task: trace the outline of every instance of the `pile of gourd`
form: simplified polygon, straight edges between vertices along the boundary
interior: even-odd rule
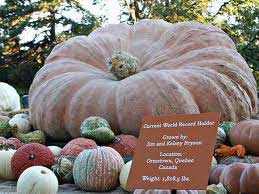
[[[248,119],[237,123],[227,121],[220,124],[218,130],[215,148],[214,155],[217,160],[217,164],[213,166],[210,172],[209,179],[209,184],[215,184],[222,183],[229,193],[234,194],[244,193],[253,194],[259,194],[259,127],[259,120]]]
[[[125,185],[137,139],[133,135],[138,136],[142,118],[147,115],[180,114],[192,114],[204,112],[221,112],[221,121],[238,121],[246,117],[250,118],[258,114],[257,103],[256,82],[245,60],[238,54],[234,42],[221,30],[214,26],[195,22],[183,22],[175,24],[171,24],[162,20],[142,20],[131,26],[123,24],[111,25],[97,29],[87,37],[79,36],[66,41],[55,47],[46,60],[44,65],[35,77],[29,91],[29,102],[30,114],[26,111],[21,111],[20,100],[19,96],[14,88],[5,83],[0,82],[0,144],[0,178],[10,180],[18,180],[17,191],[22,194],[42,192],[51,194],[57,192],[59,183],[69,183],[73,182],[82,189],[88,191],[106,191],[114,189],[121,183],[121,187],[126,190]],[[219,163],[213,166],[210,173],[208,191],[174,191],[178,193],[226,193],[237,194],[242,193],[259,194],[259,173],[257,161],[259,140],[258,121],[248,120],[237,124],[229,122],[222,123],[219,128],[213,161]],[[43,145],[51,138],[64,141],[74,139],[62,148],[55,146],[47,147]],[[134,193],[171,193],[166,190],[135,190]],[[37,187],[37,192],[32,189]]]
[[[33,129],[30,123],[30,118],[26,110],[21,110],[20,104],[14,107],[9,106],[16,102],[21,103],[16,90],[7,84],[3,84],[2,88],[6,88],[6,92],[0,94],[1,101],[0,132],[0,178],[6,180],[18,180],[17,185],[17,192],[24,194],[32,192],[34,193],[41,192],[52,194],[58,192],[58,184],[70,183],[74,183],[83,190],[88,191],[109,191],[114,189],[120,184],[123,189],[128,192],[134,192],[126,187],[127,178],[130,170],[132,157],[136,146],[137,138],[131,135],[119,135],[115,136],[107,120],[100,117],[89,117],[84,120],[80,128],[80,137],[74,139],[67,143],[63,148],[56,146],[45,146],[46,141],[46,137],[43,131]],[[167,192],[165,191],[155,190],[149,191],[135,190],[134,193],[153,192]],[[176,191],[180,194],[188,191]],[[190,192],[196,193],[199,191],[191,191]],[[14,99],[9,97],[15,97]]]

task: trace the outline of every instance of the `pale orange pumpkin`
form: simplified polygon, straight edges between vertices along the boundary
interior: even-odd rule
[[[258,194],[259,188],[259,164],[249,164],[237,162],[229,165],[217,165],[213,166],[210,172],[209,179],[209,184],[215,184],[222,183],[226,189],[227,189],[230,194],[237,194],[241,193],[254,194]]]
[[[256,82],[246,62],[237,51],[234,43],[224,32],[216,27],[195,22],[186,22],[171,24],[161,20],[142,20],[131,26],[124,24],[115,24],[97,29],[88,36],[77,36],[56,46],[46,60],[45,64],[37,74],[30,88],[30,108],[31,122],[35,128],[43,130],[50,137],[61,140],[79,136],[80,125],[85,118],[95,115],[107,119],[116,135],[117,133],[138,135],[141,122],[144,115],[153,115],[210,112],[222,112],[221,120],[238,121],[244,117],[249,118],[257,113],[257,106]]]
[[[249,154],[255,155],[259,156],[259,120],[245,120],[238,123],[231,129],[230,134],[230,141],[232,145],[235,145],[240,144],[244,146]]]

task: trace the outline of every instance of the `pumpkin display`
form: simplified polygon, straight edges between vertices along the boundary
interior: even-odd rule
[[[6,116],[0,115],[0,122],[3,122],[8,123],[10,119],[8,116]]]
[[[229,145],[230,145],[230,132],[232,128],[236,123],[234,122],[229,121],[225,121],[223,122],[218,126],[223,129],[226,135],[226,144]]]
[[[56,194],[58,190],[58,181],[55,175],[52,171],[45,167],[41,166],[34,166],[25,170],[21,175],[18,180],[17,185],[17,193],[20,194]]]
[[[22,144],[20,140],[16,138],[11,138],[7,139],[3,137],[0,137],[0,150],[3,149],[12,149],[16,150],[22,146]]]
[[[60,153],[59,156],[78,156],[80,152],[84,151],[82,150],[90,149],[98,147],[97,146],[96,142],[90,139],[82,138],[76,138],[67,143],[63,148]]]
[[[232,145],[236,145],[239,144],[243,145],[249,154],[254,155],[259,155],[259,120],[245,120],[238,123],[231,129],[230,134],[230,141]]]
[[[120,185],[122,189],[129,192],[133,191],[133,189],[130,189],[126,188],[126,185],[128,178],[132,163],[132,161],[127,162],[122,168],[119,176]]]
[[[123,158],[125,163],[131,160],[132,160],[134,153],[135,148],[137,144],[137,138],[135,136],[131,135],[125,135],[121,134],[121,135],[116,136],[113,142],[109,144],[106,145],[109,147],[111,147],[115,149]]]
[[[16,90],[10,85],[6,83],[2,82],[0,82],[0,113],[3,112],[19,111],[21,108],[20,101],[20,97]]]
[[[52,167],[52,169],[54,173],[57,177],[58,179],[64,183],[72,183],[74,182],[73,177],[73,168],[74,162],[76,158],[77,157],[71,156],[62,156],[58,158],[56,163]]]
[[[53,153],[45,146],[41,144],[36,143],[32,143],[23,146],[16,151],[12,158],[11,164],[12,170],[15,176],[18,178],[24,170],[32,166],[44,166],[50,168],[55,163],[55,159]]]
[[[84,36],[74,37],[56,46],[47,58],[44,65],[35,76],[29,91],[29,105],[32,125],[36,128],[44,131],[49,136],[57,140],[79,137],[80,133],[80,126],[84,119],[92,115],[97,115],[107,120],[115,134],[127,134],[138,135],[142,119],[144,115],[182,114],[208,112],[221,112],[221,121],[239,121],[243,118],[250,118],[257,114],[257,100],[256,82],[246,62],[238,52],[234,43],[222,30],[212,25],[195,22],[184,22],[173,24],[160,20],[145,20],[138,21],[132,26],[125,24],[110,25],[96,29],[88,37]]]
[[[98,147],[94,149],[89,149],[84,151],[79,154],[74,163],[73,172],[74,181],[77,186],[84,190],[89,191],[98,191],[98,192],[111,190],[118,186],[119,180],[119,175],[124,163],[122,158],[118,152],[112,148],[103,146],[104,147]]]
[[[257,163],[257,161],[255,157],[251,156],[246,156],[242,158],[235,156],[228,156],[230,157],[226,157],[220,160],[219,163],[220,164],[224,164],[229,165],[236,162],[243,163],[248,163],[252,164]]]
[[[15,152],[15,150],[10,149],[8,150],[0,150],[0,179],[9,180],[15,180],[16,178],[13,173],[12,170],[11,165],[11,161],[13,156]]]
[[[12,130],[11,132],[12,128],[8,123],[9,122],[6,122],[0,121],[0,136],[4,137],[8,137],[12,136]]]
[[[104,145],[113,141],[115,136],[113,132],[110,128],[106,127],[98,127],[100,128],[95,128],[97,129],[87,131],[83,134],[81,134],[81,136],[91,139],[95,141],[96,141],[96,143],[100,145]]]
[[[225,144],[226,142],[226,134],[224,130],[222,128],[218,127],[216,139],[216,144]]]
[[[234,163],[230,165],[221,165],[219,168],[215,166],[213,168],[210,172],[210,176],[209,181],[210,184],[218,184],[219,182],[223,184],[230,194],[246,193],[253,194],[258,194],[259,188],[259,164],[252,164],[238,163]]]
[[[17,118],[14,118],[10,119],[9,124],[12,127],[17,126],[18,131],[22,133],[28,133],[30,131],[31,127],[29,121],[27,119],[21,118],[15,117]]]
[[[54,155],[55,157],[59,156],[62,149],[63,148],[61,148],[57,146],[48,146],[48,147]]]

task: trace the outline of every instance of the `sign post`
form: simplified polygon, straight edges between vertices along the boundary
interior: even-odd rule
[[[127,188],[150,189],[194,189],[201,190],[207,188],[208,179],[214,147],[216,139],[217,130],[220,118],[220,113],[201,113],[203,114],[182,115],[148,116],[143,118],[142,124],[136,149],[135,150],[133,161],[126,186]]]

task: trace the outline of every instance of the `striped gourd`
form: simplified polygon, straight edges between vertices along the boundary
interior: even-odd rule
[[[104,147],[98,147],[94,149],[89,149],[84,151],[79,154],[74,163],[73,171],[74,181],[77,186],[84,190],[89,191],[108,191],[114,189],[118,185],[119,181],[119,176],[121,169],[124,164],[123,159],[117,151],[112,148],[102,146]]]

